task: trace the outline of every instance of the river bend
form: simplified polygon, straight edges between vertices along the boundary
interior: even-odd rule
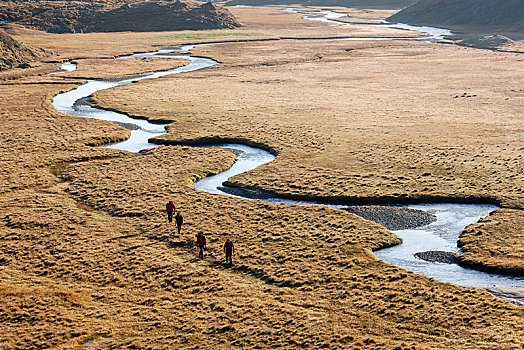
[[[473,204],[428,204],[406,205],[405,207],[433,212],[437,216],[437,220],[429,225],[415,229],[392,231],[403,239],[403,243],[397,246],[380,250],[375,252],[378,257],[385,261],[407,269],[445,282],[449,282],[464,286],[501,286],[524,287],[524,277],[516,277],[491,274],[464,268],[454,264],[447,264],[424,261],[414,257],[413,253],[430,250],[439,250],[460,252],[455,243],[464,227],[486,216],[498,207],[493,205]],[[128,85],[141,80],[194,71],[209,68],[219,63],[211,59],[192,56],[186,53],[197,45],[187,45],[172,49],[164,49],[151,53],[142,53],[120,57],[119,59],[134,57],[168,57],[185,59],[189,61],[188,65],[174,69],[143,74],[132,77],[115,80],[91,80],[75,89],[58,95],[53,100],[53,105],[57,111],[66,114],[99,119],[114,122],[120,125],[133,125],[130,138],[120,143],[104,146],[105,147],[136,152],[158,146],[148,140],[164,133],[166,124],[151,123],[146,120],[132,118],[122,113],[100,109],[81,102],[98,91],[124,85]],[[235,175],[248,171],[273,160],[275,156],[264,150],[240,144],[224,144],[212,146],[235,150],[238,155],[238,161],[229,169],[219,174],[202,179],[195,184],[196,189],[222,195],[239,196],[223,189],[223,182]],[[258,199],[273,203],[312,205],[327,205],[316,202],[292,200],[269,196]],[[72,71],[76,67],[72,64],[66,63],[62,70]],[[333,12],[329,11],[323,14],[328,21]],[[339,209],[345,205],[328,205],[328,206]],[[201,44],[204,45],[214,45],[223,43]],[[419,26],[416,30],[422,30]]]

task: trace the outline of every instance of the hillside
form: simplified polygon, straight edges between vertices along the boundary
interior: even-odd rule
[[[422,25],[445,26],[452,28],[458,25],[460,31],[488,32],[524,32],[524,1],[520,0],[421,0],[387,19],[391,21]]]
[[[354,8],[363,8],[386,9],[397,9],[406,7],[411,5],[417,0],[233,0],[226,3],[228,6],[241,5],[292,5],[299,4],[305,6],[330,6]]]
[[[43,50],[27,47],[21,44],[2,31],[0,31],[0,70],[8,69],[15,67],[24,67],[28,63],[45,54]]]
[[[227,10],[208,3],[201,4],[193,1],[182,2],[178,1],[100,1],[96,0],[92,2],[76,1],[46,1],[0,2],[0,21],[17,23],[28,27],[55,33],[96,32],[192,30],[231,28],[241,26]]]

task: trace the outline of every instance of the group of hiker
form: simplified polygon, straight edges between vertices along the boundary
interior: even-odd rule
[[[199,258],[202,259],[204,258],[204,250],[207,244],[206,238],[203,232],[199,232],[196,237],[196,245],[199,251]],[[226,260],[226,264],[232,265],[232,257],[234,253],[234,246],[232,241],[228,238],[223,247],[225,255]],[[169,201],[166,205],[166,210],[168,218],[168,222],[172,223],[173,219],[173,215],[176,210],[176,208],[173,201],[169,200]],[[178,235],[180,235],[183,222],[183,218],[179,210],[175,216],[175,220],[177,227]]]
[[[172,223],[173,219],[173,215],[176,209],[174,203],[170,200],[166,205],[166,213],[167,211],[168,219],[169,223]],[[176,212],[178,213],[175,216],[175,221],[177,226],[178,234],[180,235],[183,222],[183,218],[180,212]]]

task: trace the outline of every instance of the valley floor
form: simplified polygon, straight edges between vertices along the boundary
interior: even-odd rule
[[[137,154],[89,146],[125,139],[130,132],[112,123],[58,114],[49,103],[53,95],[76,87],[86,77],[113,76],[106,58],[181,43],[288,37],[389,36],[400,31],[309,22],[279,9],[231,9],[245,27],[231,31],[51,35],[21,30],[16,39],[55,52],[57,61],[76,58],[79,72],[45,75],[54,69],[49,63],[26,71],[0,73],[0,165],[3,171],[0,177],[0,348],[89,348],[265,348],[507,349],[524,347],[524,309],[483,291],[444,283],[383,263],[371,250],[399,243],[399,238],[377,224],[350,213],[327,208],[278,205],[214,195],[194,190],[194,180],[230,167],[236,157],[228,151],[183,146],[163,146]],[[144,82],[97,93],[94,102],[137,116],[174,121],[162,139],[181,144],[209,136],[219,139],[247,139],[264,144],[278,153],[276,161],[234,179],[235,184],[281,193],[390,201],[448,199],[497,201],[503,208],[467,230],[463,246],[472,261],[522,269],[523,201],[522,142],[523,68],[521,55],[407,41],[274,40],[198,47],[193,53],[221,61],[217,68]],[[126,75],[173,67],[180,61],[141,60],[119,68]],[[173,200],[186,218],[181,237],[166,221],[164,210],[168,198]],[[209,246],[204,260],[198,259],[193,240],[198,231],[206,232]],[[232,268],[223,263],[222,245],[231,236],[237,251]]]

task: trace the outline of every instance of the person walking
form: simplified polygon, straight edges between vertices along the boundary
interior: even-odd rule
[[[170,200],[166,205],[166,210],[168,217],[168,222],[171,223],[172,223],[173,216],[174,210],[175,212],[175,207],[174,203]]]
[[[224,245],[224,249],[226,260],[226,264],[229,262],[230,265],[232,265],[232,256],[234,252],[234,246],[231,240],[229,239],[228,238]]]
[[[179,236],[181,232],[181,228],[183,223],[183,218],[180,212],[177,212],[176,216],[175,217],[176,224],[177,226],[178,234]]]
[[[202,259],[204,258],[204,249],[206,246],[206,238],[203,233],[204,232],[199,232],[197,235],[197,239],[196,243],[198,248],[199,248],[199,258]]]

